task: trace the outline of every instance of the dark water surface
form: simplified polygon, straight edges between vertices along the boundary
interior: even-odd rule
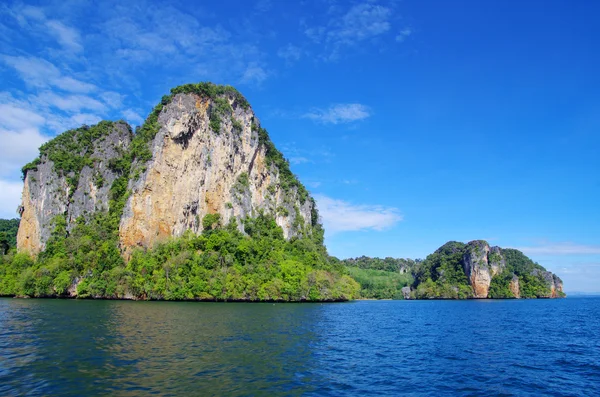
[[[600,396],[600,298],[569,298],[560,300],[496,301],[364,301],[334,304],[263,304],[34,300],[0,299],[0,395],[124,396],[153,395],[201,396],[206,395],[316,395],[320,396],[373,395],[507,395]]]

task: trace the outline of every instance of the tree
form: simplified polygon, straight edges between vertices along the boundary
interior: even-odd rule
[[[9,241],[9,237],[8,237],[6,232],[0,232],[0,254],[5,255],[7,254],[10,247]]]

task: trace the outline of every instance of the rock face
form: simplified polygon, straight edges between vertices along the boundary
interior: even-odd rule
[[[187,86],[163,100],[151,115],[145,125],[150,125],[155,134],[145,141],[139,139],[125,122],[102,122],[95,126],[68,131],[40,148],[40,158],[24,168],[24,185],[21,210],[22,218],[18,234],[18,249],[35,255],[43,250],[54,228],[53,221],[58,215],[65,216],[67,231],[71,230],[78,218],[109,210],[112,183],[122,175],[128,178],[127,191],[123,198],[125,205],[120,215],[119,245],[126,258],[134,247],[151,247],[157,242],[173,236],[179,236],[188,230],[198,234],[203,230],[202,221],[206,214],[219,214],[223,226],[235,219],[239,231],[243,231],[243,219],[264,213],[273,216],[287,239],[310,232],[319,221],[314,201],[290,171],[287,163],[271,142],[245,99],[235,89],[203,83]],[[140,147],[147,151],[147,157],[138,155]],[[125,161],[125,166],[110,165]],[[77,161],[69,161],[69,154]],[[189,87],[197,87],[190,93]]]
[[[260,210],[273,215],[287,238],[299,235],[311,222],[312,200],[302,199],[295,188],[285,190],[279,168],[269,165],[266,156],[267,147],[259,142],[259,122],[250,108],[242,106],[234,95],[224,95],[232,110],[231,117],[222,117],[218,133],[211,129],[211,113],[216,105],[212,99],[193,94],[177,94],[169,104],[163,108],[158,118],[160,129],[151,144],[152,158],[145,166],[145,170],[138,179],[130,179],[131,194],[126,204],[119,230],[121,245],[126,251],[133,246],[151,246],[156,242],[171,236],[180,236],[186,229],[197,233],[202,231],[202,218],[208,214],[220,214],[224,225],[234,218],[242,231],[242,220],[247,216],[254,217]]]
[[[514,297],[518,299],[521,298],[520,289],[520,284],[518,276],[517,276],[513,274],[513,276],[509,284],[509,288]]]
[[[487,298],[492,277],[502,272],[507,265],[499,247],[494,247],[490,248],[487,242],[480,240],[472,241],[467,244],[466,251],[463,257],[463,268],[473,290],[475,298]]]
[[[93,142],[87,154],[88,164],[83,166],[76,177],[74,171],[66,172],[60,170],[48,154],[42,154],[38,165],[26,172],[22,197],[22,204],[19,210],[21,214],[21,221],[17,237],[17,249],[36,255],[44,249],[54,227],[53,220],[58,215],[66,215],[67,230],[71,229],[77,218],[99,211],[108,211],[110,185],[117,176],[108,165],[111,159],[119,157],[121,152],[127,149],[131,141],[131,129],[125,122],[107,124],[106,134]],[[82,132],[72,131],[68,139],[78,140],[84,133],[82,128]],[[70,183],[69,178],[77,178],[76,184]],[[85,153],[79,153],[82,157]]]
[[[563,283],[561,279],[557,276],[551,272],[538,269],[534,269],[531,273],[532,276],[540,277],[544,282],[549,290],[549,294],[544,297],[551,298],[555,298],[560,297],[563,292]]]

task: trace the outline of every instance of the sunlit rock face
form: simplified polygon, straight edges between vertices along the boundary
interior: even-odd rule
[[[473,296],[476,298],[487,298],[491,281],[493,277],[502,272],[506,266],[506,262],[499,247],[490,247],[487,242],[480,240],[472,241],[467,244],[466,251],[463,257],[463,268],[473,290]]]
[[[241,229],[241,220],[247,216],[253,217],[261,211],[274,215],[286,238],[298,235],[311,223],[312,200],[307,199],[301,200],[296,188],[283,189],[279,169],[267,163],[265,146],[259,142],[258,128],[259,124],[251,108],[241,106],[234,96],[225,96],[233,111],[230,118],[222,118],[219,131],[215,132],[210,125],[210,116],[216,105],[213,100],[193,94],[178,94],[161,112],[158,119],[160,129],[151,144],[152,158],[144,167],[139,177],[131,180],[129,185],[131,193],[124,210],[119,232],[121,245],[125,250],[137,246],[151,246],[156,242],[171,236],[179,236],[188,229],[196,233],[202,231],[202,220],[205,215],[219,213],[224,225],[234,218]]]

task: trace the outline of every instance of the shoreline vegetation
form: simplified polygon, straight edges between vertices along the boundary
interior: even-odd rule
[[[328,255],[324,242],[324,232],[314,200],[289,167],[289,163],[277,149],[255,117],[246,99],[233,87],[199,83],[176,87],[154,108],[142,126],[135,131],[124,121],[104,121],[64,132],[40,147],[40,156],[23,167],[24,193],[19,213],[23,220],[0,220],[0,296],[103,299],[254,302],[333,302],[357,299],[442,299],[563,297],[562,281],[518,251],[489,246],[485,241],[449,242],[423,260],[363,257],[342,260]],[[125,244],[120,233],[125,219],[134,225],[132,203],[135,194],[141,190],[165,141],[178,159],[184,151],[200,148],[196,163],[184,164],[203,177],[217,166],[230,187],[192,197],[179,208],[170,210],[185,227],[182,236],[167,238],[174,225],[148,222],[144,228],[132,229]],[[214,164],[211,156],[228,141],[232,152],[243,151],[242,134],[256,146],[243,158],[251,162],[233,172],[233,163]],[[181,108],[172,104],[176,98],[178,104],[189,102],[194,118],[185,121],[192,127],[167,136],[169,121],[183,117]],[[213,140],[193,140],[200,134]],[[233,153],[224,152],[222,159],[232,158]],[[175,196],[160,197],[168,202]],[[258,184],[270,180],[268,186]],[[232,200],[224,202],[224,194]]]
[[[254,219],[247,219],[247,235],[239,232],[233,223],[223,228],[216,217],[206,221],[207,228],[200,236],[189,233],[161,244],[150,250],[136,250],[127,264],[119,254],[111,256],[119,265],[98,273],[104,254],[97,255],[98,243],[106,248],[105,241],[86,238],[88,245],[76,240],[91,236],[74,232],[68,236],[49,241],[48,249],[35,260],[25,253],[17,253],[13,244],[5,255],[0,255],[0,297],[21,298],[223,302],[272,302],[341,302],[351,300],[428,300],[516,299],[509,289],[510,280],[517,274],[523,279],[519,299],[565,297],[561,290],[555,297],[543,277],[544,269],[517,250],[505,249],[501,252],[508,260],[503,270],[490,282],[490,297],[476,298],[463,270],[465,254],[469,245],[451,241],[423,260],[363,257],[341,260],[327,255],[320,245],[305,239],[287,241],[272,218],[262,215]],[[321,260],[316,268],[305,264],[316,259]]]

